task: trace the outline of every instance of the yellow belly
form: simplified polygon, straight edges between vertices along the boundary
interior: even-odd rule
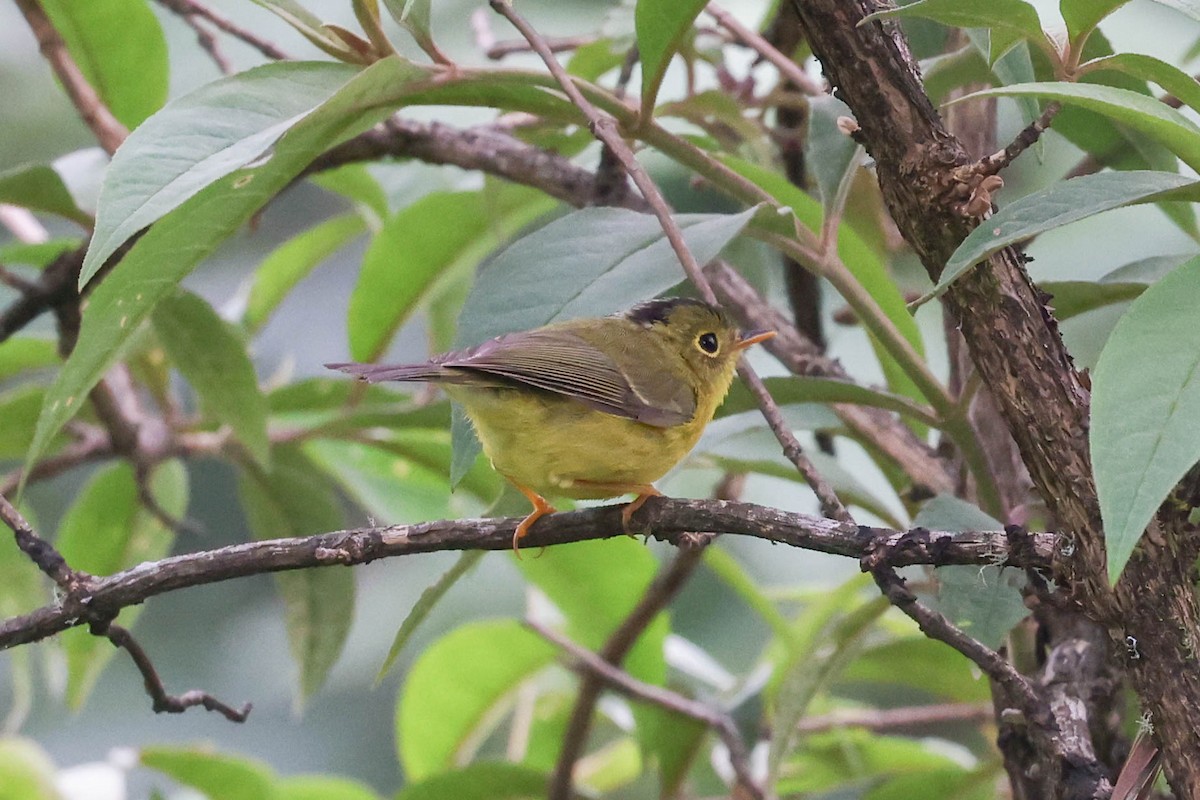
[[[662,477],[692,449],[711,414],[700,416],[683,425],[661,428],[586,408],[574,400],[547,393],[534,393],[517,389],[487,389],[455,386],[445,388],[463,405],[493,466],[509,479],[544,495],[586,499],[603,499],[627,493],[587,484],[650,484]]]

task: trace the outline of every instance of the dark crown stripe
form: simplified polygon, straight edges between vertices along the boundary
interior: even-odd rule
[[[684,305],[711,308],[708,304],[698,299],[679,297],[655,299],[641,303],[628,310],[625,314],[626,318],[636,323],[647,325],[665,323],[673,310]]]

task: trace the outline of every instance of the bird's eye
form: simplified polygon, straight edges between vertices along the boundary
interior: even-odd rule
[[[705,353],[712,354],[718,353],[719,345],[718,338],[713,332],[707,332],[702,334],[698,337],[697,344]]]

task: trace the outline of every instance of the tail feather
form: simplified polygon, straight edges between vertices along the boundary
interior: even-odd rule
[[[432,381],[442,377],[443,369],[440,365],[427,363],[404,365],[388,365],[357,363],[328,363],[324,365],[328,368],[338,370],[357,377],[361,380],[374,383],[384,381]]]

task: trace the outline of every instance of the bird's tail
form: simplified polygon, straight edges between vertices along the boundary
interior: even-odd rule
[[[357,377],[361,380],[373,383],[385,381],[432,381],[443,377],[443,368],[437,364],[426,363],[405,365],[388,365],[357,363],[329,363],[324,365],[328,368],[338,370]]]

